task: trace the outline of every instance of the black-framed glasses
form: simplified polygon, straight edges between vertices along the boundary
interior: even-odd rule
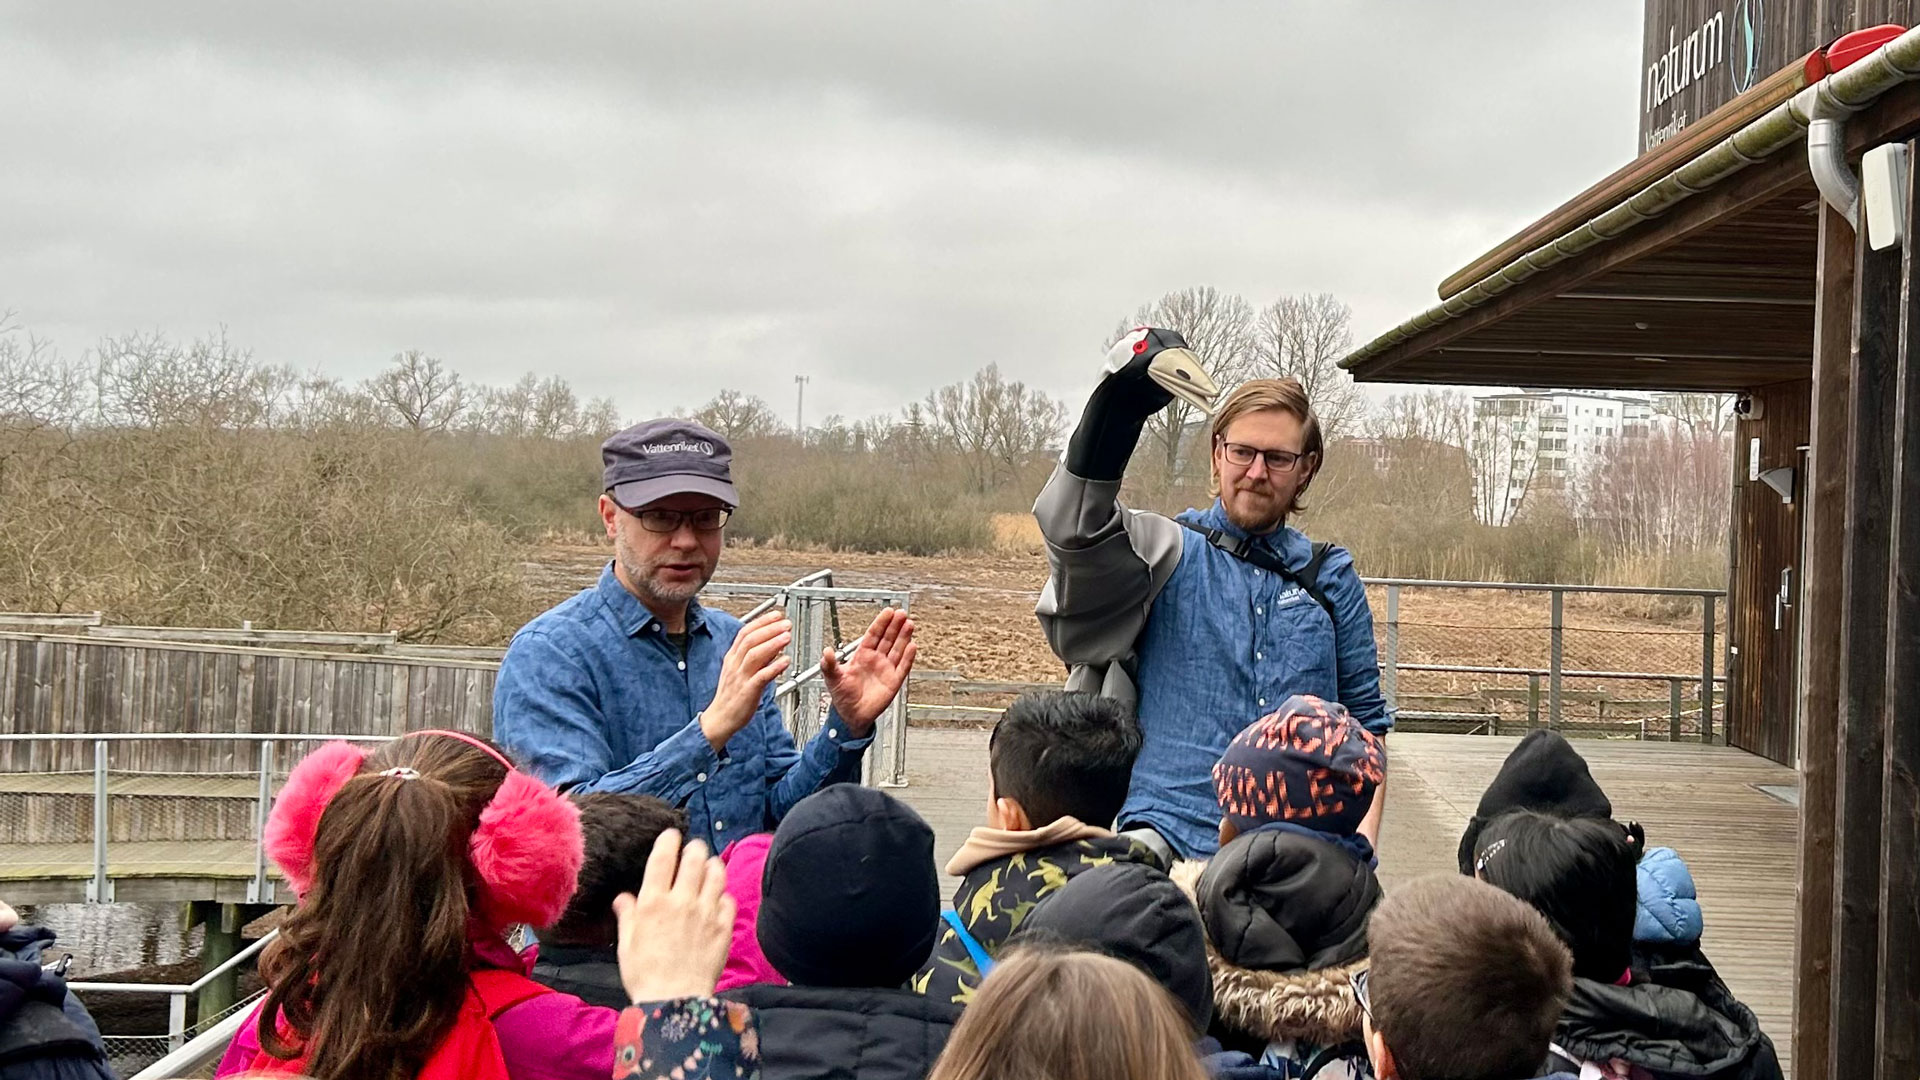
[[[669,534],[676,532],[684,525],[689,525],[697,532],[714,532],[724,528],[731,516],[731,511],[722,507],[686,511],[663,509],[647,509],[633,510],[622,507],[625,512],[638,519],[643,528],[652,533]]]
[[[1374,1024],[1374,1018],[1371,1008],[1368,984],[1370,968],[1352,973],[1349,978],[1357,1003],[1361,1009],[1366,1022],[1370,1025]]]
[[[1306,454],[1280,450],[1264,450],[1243,444],[1222,440],[1222,446],[1227,460],[1238,467],[1250,467],[1256,459],[1263,457],[1268,470],[1277,473],[1291,472],[1306,458]]]

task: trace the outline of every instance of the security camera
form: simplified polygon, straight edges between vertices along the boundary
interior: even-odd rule
[[[1751,396],[1746,394],[1741,394],[1736,399],[1733,406],[1734,415],[1741,420],[1756,421],[1763,419],[1764,411],[1762,403]]]

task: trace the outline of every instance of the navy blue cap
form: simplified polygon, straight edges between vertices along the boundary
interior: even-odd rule
[[[642,422],[612,435],[602,444],[604,490],[622,507],[635,510],[672,495],[692,493],[713,496],[730,508],[738,508],[740,498],[730,476],[731,449],[724,439],[711,429],[689,420],[666,418]]]

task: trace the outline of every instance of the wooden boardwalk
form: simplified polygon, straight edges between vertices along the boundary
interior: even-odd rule
[[[1686,744],[1585,740],[1576,743],[1622,820],[1637,820],[1645,827],[1649,843],[1678,849],[1693,871],[1706,918],[1705,950],[1738,997],[1754,1009],[1785,1063],[1790,1058],[1794,905],[1797,861],[1797,815],[1794,808],[1754,788],[1756,784],[1794,785],[1794,771],[1737,750]],[[1484,789],[1518,738],[1412,734],[1392,737],[1388,802],[1382,839],[1382,879],[1388,887],[1429,873],[1455,873],[1458,840]],[[909,787],[896,793],[925,815],[937,834],[936,854],[942,865],[984,815],[986,800],[986,731],[916,728],[909,741]],[[948,896],[956,882],[942,878]]]

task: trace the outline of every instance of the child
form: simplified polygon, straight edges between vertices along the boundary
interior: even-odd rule
[[[1590,773],[1588,765],[1562,734],[1541,728],[1526,735],[1512,751],[1482,797],[1461,838],[1458,854],[1460,873],[1471,876],[1480,849],[1480,834],[1489,821],[1514,810],[1530,810],[1560,818],[1612,819],[1613,805]],[[1687,949],[1697,947],[1703,932],[1702,912],[1688,866],[1671,847],[1645,848],[1645,835],[1636,823],[1623,825],[1636,851],[1639,905],[1634,934],[1636,942]]]
[[[1372,1062],[1379,1080],[1521,1080],[1541,1075],[1556,1021],[1569,996],[1572,958],[1542,916],[1521,902],[1472,879],[1443,875],[1420,879],[1397,889],[1378,906],[1371,921],[1371,968],[1353,978]]]
[[[1262,1065],[1272,1077],[1318,1076],[1323,1080],[1367,1075],[1367,1061],[1350,976],[1366,966],[1368,918],[1381,897],[1371,845],[1357,831],[1385,769],[1382,744],[1338,705],[1296,696],[1236,736],[1214,771],[1223,846],[1208,863],[1181,863],[1173,877],[1195,896],[1204,923],[1213,975],[1216,1018],[1214,1033],[1223,1050],[1209,1063],[1217,1070],[1231,1066],[1253,1076]]]
[[[1114,835],[1110,827],[1126,797],[1141,738],[1133,719],[1117,701],[1088,694],[1056,691],[1024,694],[1006,710],[990,739],[990,790],[986,826],[975,828],[945,870],[963,879],[954,896],[954,908],[927,965],[916,975],[912,986],[934,1000],[966,1004],[980,984],[980,963],[994,958],[1036,903],[1088,868],[1119,862],[1143,862],[1165,870],[1145,844]]]
[[[343,742],[326,744],[296,765],[273,807],[262,842],[301,900],[260,964],[268,996],[228,1049],[217,1073],[299,1074],[318,1080],[395,1080],[460,1076],[491,1080],[610,1076],[615,1013],[550,990],[525,976],[524,963],[504,939],[510,926],[552,924],[575,891],[583,850],[577,809],[571,802],[517,768],[491,742],[457,731],[419,731],[371,748]]]
[[[1206,1075],[1190,1043],[1187,1020],[1168,994],[1134,966],[1107,956],[1042,947],[1015,948],[986,981],[974,1005],[967,1010],[932,1075],[933,1080],[1205,1080]]]
[[[840,783],[801,800],[781,821],[768,852],[756,935],[767,959],[792,985],[755,984],[724,992],[722,999],[750,1007],[757,1021],[762,1080],[806,1080],[824,1076],[855,1080],[924,1080],[960,1015],[959,1006],[927,998],[901,987],[931,952],[940,907],[931,828],[911,809],[877,789]]]
[[[1574,979],[1571,998],[1556,1028],[1554,1053],[1560,1066],[1594,1076],[1662,1080],[1672,1077],[1777,1080],[1783,1075],[1773,1046],[1750,1009],[1735,998],[1697,949],[1637,949],[1634,942],[1637,847],[1622,826],[1605,818],[1563,818],[1519,810],[1488,822],[1480,835],[1476,875],[1537,908],[1572,951]]]
[[[621,982],[617,957],[617,922],[612,905],[616,896],[631,891],[643,875],[656,839],[669,828],[684,834],[689,824],[686,814],[651,796],[607,793],[589,793],[572,797],[579,810],[585,855],[575,893],[557,921],[539,930],[531,975],[537,982],[599,1006],[620,1010],[630,1004]]]

